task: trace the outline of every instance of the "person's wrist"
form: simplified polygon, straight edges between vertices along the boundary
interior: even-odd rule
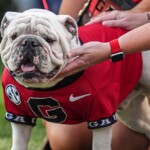
[[[116,62],[120,61],[124,59],[124,54],[120,47],[120,45],[118,39],[115,39],[109,42],[109,43],[111,51],[110,58],[112,62]]]
[[[97,62],[101,62],[109,59],[111,54],[111,50],[110,47],[109,42],[104,42],[106,43],[102,42],[92,42],[92,48],[90,49],[93,49],[91,53],[92,53],[95,58],[96,63]]]
[[[106,60],[108,60],[109,59],[111,54],[111,50],[109,42],[102,43],[100,42],[98,47],[97,48],[97,53],[98,51],[97,56],[99,56],[99,58],[100,62]]]
[[[104,43],[104,49],[106,50],[105,57],[107,59],[109,59],[111,54],[111,48],[109,42],[105,42],[107,43]]]

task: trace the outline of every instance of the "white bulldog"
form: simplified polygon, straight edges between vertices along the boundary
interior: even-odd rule
[[[31,88],[39,88],[43,89],[50,88],[58,83],[63,79],[55,78],[59,73],[62,69],[67,63],[67,59],[66,55],[70,49],[73,49],[80,46],[78,39],[77,26],[75,21],[71,17],[64,15],[55,15],[48,11],[44,10],[32,9],[34,10],[29,10],[22,13],[16,13],[10,12],[6,13],[2,21],[1,30],[2,37],[3,37],[0,48],[1,52],[1,57],[6,69],[10,72],[11,76],[24,87]],[[149,62],[150,52],[145,52],[142,54],[143,58],[143,63],[144,65],[141,80],[140,80],[138,89],[133,90],[126,99],[127,100],[123,101],[118,110],[118,118],[130,128],[138,132],[143,133],[150,139],[150,104],[146,96],[150,95],[150,67]],[[32,127],[33,126],[24,125],[26,118],[22,116],[16,116],[7,111],[6,118],[7,120],[11,121],[13,137],[12,150],[27,150],[27,147]],[[111,124],[115,122],[115,118],[113,114],[110,118],[112,119],[108,118],[101,120],[101,124],[98,124],[98,122],[91,122],[90,125],[95,127],[104,124],[104,128],[93,129],[93,150],[111,150]],[[8,84],[8,86],[4,89],[11,102],[17,106],[21,103],[17,92],[18,92],[12,84]],[[38,116],[42,118],[43,114],[39,114],[40,106],[31,110]],[[48,118],[45,117],[43,118],[49,121],[57,119],[55,115]],[[66,121],[66,114],[63,110],[63,114],[65,117],[58,121],[61,122]],[[33,99],[29,99],[27,104],[31,107]],[[84,94],[81,98],[87,98],[91,94]],[[11,89],[13,93],[17,93],[17,96],[12,95]],[[18,125],[18,119],[22,123]],[[34,121],[32,118],[31,121],[34,125]],[[54,103],[56,100],[52,99]],[[47,111],[47,115],[48,113],[51,111]],[[18,98],[13,98],[16,96]],[[61,104],[57,103],[59,106]],[[74,98],[70,98],[70,100]]]
[[[4,65],[10,70],[17,80],[19,82],[24,85],[31,87],[49,87],[55,85],[59,80],[53,80],[58,74],[62,68],[66,65],[67,61],[66,55],[71,47],[78,46],[77,44],[71,45],[75,43],[69,43],[74,36],[77,36],[77,27],[74,21],[71,17],[67,16],[57,16],[52,13],[46,11],[38,10],[32,11],[27,11],[22,14],[10,12],[7,13],[2,21],[2,36],[4,36],[1,45],[1,54]],[[36,77],[31,78],[26,76],[26,78],[24,72],[34,71]],[[28,76],[34,76],[31,72]],[[32,52],[25,50],[32,49]],[[50,15],[50,18],[46,17]],[[60,44],[57,44],[59,40]],[[46,84],[41,84],[41,82],[44,83]],[[7,27],[9,23],[9,27]],[[9,53],[5,54],[9,51]],[[19,71],[19,67],[21,68]],[[7,30],[4,29],[7,28]],[[28,64],[25,63],[28,62]],[[38,15],[38,20],[37,18]]]

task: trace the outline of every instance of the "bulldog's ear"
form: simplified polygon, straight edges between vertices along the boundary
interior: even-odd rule
[[[58,15],[59,19],[62,24],[64,24],[64,25],[67,29],[73,36],[74,37],[78,38],[78,27],[76,21],[71,17],[67,15]]]
[[[21,13],[13,12],[6,12],[1,22],[1,26],[0,30],[2,38],[4,36],[4,32],[5,30],[13,19],[19,14]]]

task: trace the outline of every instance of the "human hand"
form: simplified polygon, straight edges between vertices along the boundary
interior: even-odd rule
[[[76,73],[80,71],[84,70],[89,67],[97,63],[105,60],[109,58],[111,52],[110,51],[110,47],[109,43],[94,42],[90,42],[85,44],[80,47],[70,51],[70,53],[68,55],[69,61],[67,65],[61,72],[58,76],[59,77],[65,77]]]
[[[144,25],[144,24],[149,22],[148,17],[147,19],[147,14],[145,13],[134,13],[127,11],[121,11],[116,10],[109,12],[105,12],[92,19],[91,20],[88,24],[86,25],[95,23],[99,22],[103,22],[101,23],[105,26],[112,27],[119,27],[123,28],[127,30],[131,30],[142,25]]]

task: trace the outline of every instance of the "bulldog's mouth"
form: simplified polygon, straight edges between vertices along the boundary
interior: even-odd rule
[[[48,73],[41,72],[38,66],[36,65],[32,62],[27,61],[29,62],[25,63],[20,64],[20,65],[15,71],[11,71],[12,76],[13,76],[22,80],[25,82],[33,83],[38,82],[39,82],[52,79],[57,75],[60,69],[60,66],[59,65],[57,66],[52,70]]]

